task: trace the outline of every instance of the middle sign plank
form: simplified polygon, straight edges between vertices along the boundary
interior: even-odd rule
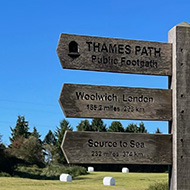
[[[64,84],[62,90],[59,100],[61,106],[66,117],[79,118],[91,118],[114,119],[118,119],[141,120],[163,120],[167,121],[171,120],[172,116],[172,107],[171,90],[165,89],[134,88],[128,87],[103,86],[91,85],[68,84]]]

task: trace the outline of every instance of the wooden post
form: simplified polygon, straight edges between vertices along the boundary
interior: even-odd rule
[[[172,28],[169,32],[169,42],[173,44],[173,65],[172,71],[171,86],[173,98],[172,103],[173,101],[173,119],[171,125],[171,132],[173,135],[173,164],[170,173],[170,190],[190,190],[190,178],[189,180],[190,172],[190,83],[189,85],[190,79],[190,24],[185,22],[182,23]]]

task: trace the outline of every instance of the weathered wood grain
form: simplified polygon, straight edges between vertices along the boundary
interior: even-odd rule
[[[66,34],[61,34],[57,48],[57,52],[61,63],[63,68],[70,69],[88,70],[99,71],[111,72],[128,73],[147,74],[154,75],[164,75],[171,76],[172,50],[172,46],[168,43],[164,43],[147,41],[129,40],[125,39],[109,38],[87,36]],[[76,42],[78,46],[74,47]]]
[[[172,28],[169,32],[169,42],[173,44],[173,68],[171,82],[171,86],[173,94],[173,118],[171,126],[171,132],[173,135],[173,163],[170,175],[170,190],[190,190],[190,182],[189,178],[190,170],[190,88],[189,84],[190,78],[190,24],[184,22]]]
[[[66,117],[81,118],[95,118],[118,119],[145,120],[171,120],[172,111],[171,96],[171,90],[163,89],[134,88],[126,87],[104,86],[90,85],[68,84],[64,84],[62,90],[59,100],[61,106]]]
[[[67,131],[64,136],[63,141],[61,147],[63,151],[68,163],[78,163],[91,164],[89,163],[114,164],[118,163],[127,164],[165,164],[167,165],[172,163],[171,152],[171,145],[172,137],[171,135],[153,134],[145,134],[123,133],[97,132],[75,132]]]

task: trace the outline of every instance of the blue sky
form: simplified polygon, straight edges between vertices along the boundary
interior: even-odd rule
[[[63,70],[59,61],[56,51],[59,35],[63,33],[109,37],[151,41],[168,42],[168,31],[174,26],[184,21],[190,22],[190,15],[189,13],[190,1],[183,1],[165,0],[155,1],[149,0],[141,1],[115,0],[77,1],[55,0],[1,0],[0,3],[0,106],[0,134],[3,135],[2,141],[7,145],[9,144],[10,126],[15,126],[18,115],[24,115],[29,124],[31,130],[35,125],[43,138],[51,128],[53,132],[64,117],[63,113],[59,105],[58,100],[63,83],[92,84],[137,87],[164,88],[168,87],[168,81],[167,77],[121,74],[87,71],[83,71]],[[154,132],[158,126],[162,132],[167,133],[168,126],[167,122],[148,122],[144,121],[145,125],[149,132]],[[67,119],[74,129],[81,119]],[[123,120],[122,123],[125,128],[130,122],[137,123],[141,121],[131,121]],[[108,127],[112,120],[104,120]]]

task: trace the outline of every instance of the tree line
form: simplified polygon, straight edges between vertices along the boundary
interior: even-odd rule
[[[34,125],[32,133],[30,132],[29,123],[30,122],[26,121],[24,116],[18,116],[15,127],[10,127],[11,132],[11,136],[9,137],[11,144],[7,147],[4,146],[1,139],[2,137],[0,134],[0,171],[8,170],[8,174],[9,173],[13,172],[15,165],[20,163],[28,165],[36,165],[40,167],[44,167],[48,165],[55,164],[66,164],[66,160],[62,151],[60,147],[62,142],[65,131],[68,130],[73,131],[73,129],[68,121],[64,119],[61,121],[59,127],[56,127],[56,129],[53,133],[50,129],[42,141],[41,136],[36,127]],[[109,127],[107,128],[102,119],[92,119],[91,123],[87,120],[82,120],[76,127],[77,131],[85,131],[108,132],[120,132],[143,133],[147,133],[147,129],[146,129],[144,124],[142,121],[139,125],[131,123],[125,129],[120,121],[113,121]],[[156,132],[160,132],[158,128]]]

